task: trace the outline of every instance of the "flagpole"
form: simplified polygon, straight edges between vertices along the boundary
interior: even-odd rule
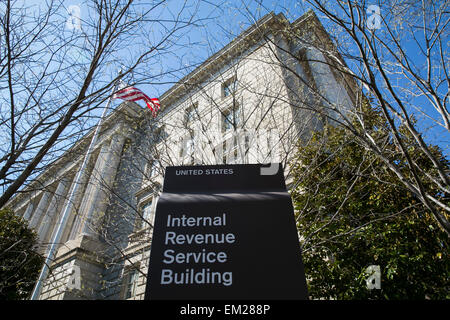
[[[97,124],[91,141],[80,169],[76,175],[71,192],[67,201],[56,232],[51,242],[51,245],[38,279],[32,293],[30,300],[38,300],[40,294],[42,290],[43,283],[47,276],[48,275],[49,267],[56,253],[57,246],[59,242],[66,224],[69,215],[72,210],[73,204],[73,199],[79,188],[81,179],[83,176],[95,145],[97,142],[100,130],[107,112],[111,103],[113,95],[117,88],[117,80],[113,86],[111,94],[106,103],[101,116]],[[121,69],[117,74],[121,75]]]

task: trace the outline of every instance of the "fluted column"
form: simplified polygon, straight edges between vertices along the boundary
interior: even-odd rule
[[[76,172],[69,191],[69,195],[76,186],[77,183],[79,186],[72,199],[67,199],[65,205],[67,205],[67,201],[71,201],[71,205],[72,207],[61,241],[64,242],[67,240],[74,240],[78,234],[79,229],[82,224],[82,217],[79,209],[81,206],[82,199],[86,189],[89,187],[85,185],[89,182],[89,175],[87,172],[81,176],[78,182],[76,180]]]
[[[36,228],[38,225],[41,219],[41,217],[44,213],[48,206],[50,200],[50,196],[51,196],[50,192],[46,190],[44,190],[41,198],[31,218],[31,220],[29,224],[30,228]]]
[[[84,183],[88,183],[87,184],[80,200],[81,202],[77,212],[75,221],[70,234],[70,240],[75,239],[80,233],[85,222],[86,218],[86,212],[90,204],[93,200],[93,196],[95,192],[96,186],[99,179],[99,173],[102,169],[105,164],[106,156],[108,152],[109,146],[108,144],[103,144],[100,148],[100,150],[95,162],[94,166],[90,174],[85,174],[83,178],[84,178]]]
[[[23,218],[24,219],[28,222],[33,212],[34,206],[33,202],[34,201],[30,200],[26,209],[24,213]]]
[[[58,224],[57,223],[59,219],[59,215],[58,208],[61,208],[61,205],[64,201],[64,197],[67,193],[68,179],[64,177],[59,183],[52,198],[43,218],[38,231],[39,240],[42,242],[46,241],[48,237],[49,230],[53,230],[54,226]]]
[[[96,199],[97,189],[99,188],[101,177],[101,173],[106,164],[106,162],[108,157],[109,145],[104,143],[101,148],[94,167],[91,173],[88,184],[81,203],[79,211],[79,224],[76,230],[73,230],[77,233],[72,236],[77,236],[82,233],[87,220],[89,217],[89,212],[92,206],[92,204]]]
[[[84,224],[81,230],[82,233],[92,235],[96,234],[97,225],[101,216],[105,212],[110,193],[115,177],[117,169],[119,164],[125,137],[119,134],[115,134],[112,138],[106,152],[101,152],[97,161],[95,168],[95,172],[91,175],[90,188],[89,193],[85,194],[86,202],[83,198],[84,206],[79,210],[82,212],[84,219]]]

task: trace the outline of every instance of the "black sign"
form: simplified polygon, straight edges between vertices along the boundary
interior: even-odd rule
[[[262,165],[218,165],[214,166],[197,166],[167,167],[162,194],[157,205],[150,257],[145,299],[286,299],[307,299],[306,284],[290,195],[287,193],[282,168],[274,175],[261,174]]]

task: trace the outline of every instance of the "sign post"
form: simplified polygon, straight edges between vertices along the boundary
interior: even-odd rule
[[[260,175],[262,165],[216,165],[206,166],[166,167],[163,191],[157,205],[150,257],[145,299],[162,300],[251,299],[278,300],[307,299],[306,283],[291,199],[286,190],[283,173],[281,169],[275,175]]]

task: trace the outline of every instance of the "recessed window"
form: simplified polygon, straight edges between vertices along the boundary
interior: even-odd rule
[[[236,90],[237,88],[237,79],[236,77],[232,77],[222,84],[222,96],[225,97],[232,95]]]
[[[240,109],[239,105],[235,104],[234,106],[229,108],[222,113],[222,131],[225,132],[239,127],[241,120]]]
[[[134,297],[136,293],[136,290],[139,277],[139,272],[136,268],[138,267],[131,267],[127,272],[125,278],[125,299],[128,299]]]
[[[149,201],[143,206],[142,213],[142,218],[140,222],[140,229],[143,229],[149,227],[150,225],[153,226],[154,218],[155,214],[154,210],[153,201]]]
[[[198,103],[195,103],[193,104],[185,110],[185,124],[188,125],[198,118]]]
[[[238,159],[238,137],[234,134],[232,137],[222,142],[223,157],[222,162],[223,160],[223,164],[229,164],[236,163]]]
[[[195,139],[191,136],[188,137],[185,137],[181,142],[181,146],[179,155],[182,163],[186,165],[194,164]]]
[[[147,168],[147,174],[146,174],[149,179],[154,177],[157,176],[158,172],[158,164],[157,160],[152,160],[149,164]]]

